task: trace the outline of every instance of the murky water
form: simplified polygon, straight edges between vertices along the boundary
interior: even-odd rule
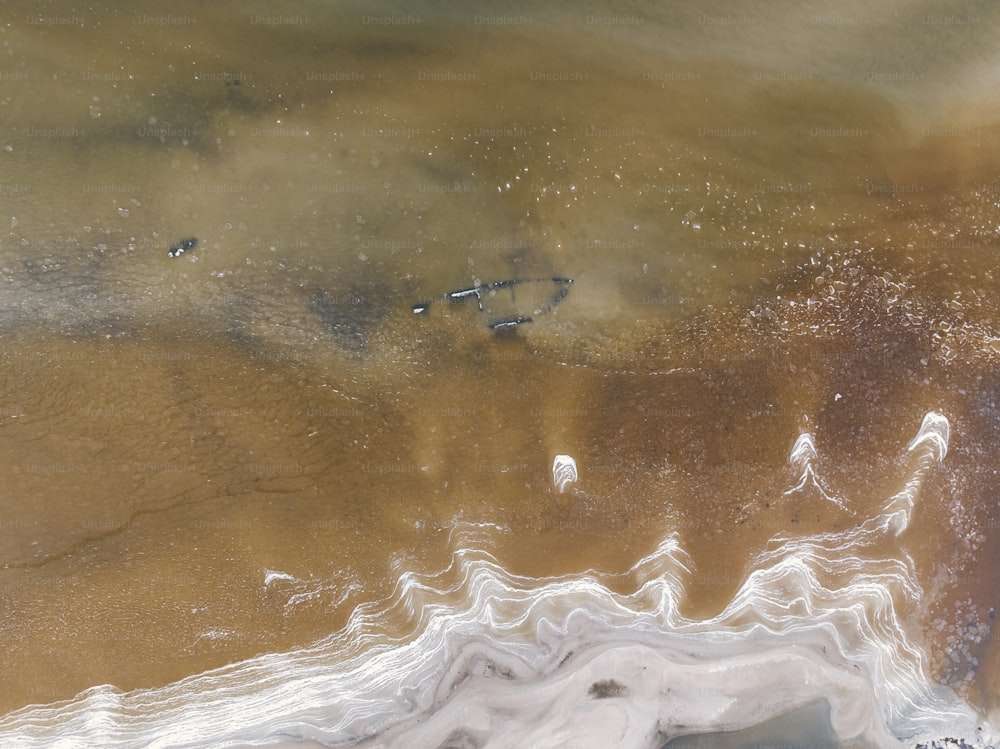
[[[7,745],[246,745],[298,740],[330,745],[437,747],[895,746],[954,736],[989,745],[1000,693],[995,634],[1000,518],[996,512],[1000,330],[995,261],[1000,229],[994,8],[988,3],[798,4],[470,5],[310,2],[87,6],[45,1],[1,8],[0,293],[0,605],[0,734]],[[555,457],[571,456],[577,476],[559,486]]]

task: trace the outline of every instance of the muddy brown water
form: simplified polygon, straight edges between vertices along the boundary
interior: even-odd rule
[[[947,462],[931,478],[903,541],[930,596],[908,616],[931,655],[933,676],[994,711],[1000,683],[994,635],[1000,519],[996,511],[1000,334],[995,260],[1000,222],[996,112],[989,81],[993,7],[971,3],[860,7],[830,22],[817,5],[777,11],[757,3],[696,12],[672,5],[467,11],[311,3],[87,7],[50,2],[2,8],[0,239],[0,602],[0,711],[68,698],[95,684],[150,688],[257,654],[299,648],[341,627],[358,604],[389,596],[401,570],[434,571],[447,565],[455,519],[496,525],[490,549],[508,570],[528,576],[627,570],[669,530],[679,530],[696,568],[684,607],[692,617],[716,614],[735,592],[751,559],[777,531],[807,534],[847,528],[872,514],[903,481],[906,445],[928,409],[947,414],[954,436]],[[511,335],[496,336],[473,305],[440,302],[442,293],[500,279],[573,277],[567,298]],[[815,433],[827,484],[846,504],[792,502],[780,487],[795,485],[788,452],[801,429]],[[262,581],[270,570],[318,583],[300,606]],[[581,481],[566,495],[552,487],[552,457],[563,452],[577,459]],[[175,259],[166,251],[190,236],[199,244]],[[410,306],[434,299],[425,316]]]

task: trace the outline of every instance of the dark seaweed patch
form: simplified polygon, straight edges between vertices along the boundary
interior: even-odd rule
[[[605,699],[623,696],[627,691],[627,687],[612,679],[594,682],[588,691],[588,695],[596,699]]]

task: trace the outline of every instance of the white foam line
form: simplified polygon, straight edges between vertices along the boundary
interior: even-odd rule
[[[276,581],[295,581],[295,578],[290,574],[278,571],[270,570],[265,570],[265,577],[264,581],[265,587]]]
[[[924,654],[910,641],[895,609],[898,599],[915,605],[920,591],[911,566],[900,559],[857,556],[865,549],[870,553],[884,543],[884,536],[862,526],[852,531],[813,539],[790,541],[759,558],[754,572],[721,618],[727,618],[739,612],[766,621],[775,632],[788,632],[794,627],[826,627],[839,641],[842,657],[869,674],[866,680],[872,690],[870,725],[882,743],[888,741],[887,735],[881,735],[879,716],[888,732],[907,738],[940,729],[945,725],[974,725],[972,711],[929,683]],[[834,728],[843,736],[850,736],[849,727],[859,725],[846,720],[842,707],[834,703],[830,714]],[[796,591],[794,608],[789,606],[787,597],[771,598],[768,591]]]
[[[946,417],[936,412],[928,412],[924,417],[920,429],[907,448],[911,455],[912,466],[909,478],[903,488],[890,499],[886,507],[887,526],[895,535],[899,535],[907,528],[916,497],[928,472],[934,465],[943,461],[946,456],[950,439],[950,425]]]
[[[790,453],[789,462],[800,474],[800,479],[797,485],[783,494],[787,495],[802,491],[808,486],[814,486],[825,500],[844,508],[844,502],[840,499],[832,496],[821,483],[813,467],[813,463],[817,460],[818,456],[813,437],[810,433],[803,432],[799,435]]]
[[[705,621],[683,617],[679,606],[692,566],[674,533],[623,576],[602,579],[596,574],[537,579],[512,575],[484,551],[458,546],[447,569],[436,575],[402,574],[390,600],[358,607],[344,631],[306,649],[260,657],[195,676],[161,688],[121,693],[108,686],[96,687],[65,703],[25,708],[0,718],[0,744],[7,746],[192,747],[263,743],[289,738],[312,739],[332,746],[393,747],[464,745],[485,749],[507,746],[647,748],[685,731],[739,729],[823,697],[830,702],[832,726],[843,739],[860,736],[882,748],[949,735],[974,735],[976,714],[951,691],[929,681],[924,653],[909,639],[895,606],[915,604],[920,594],[912,562],[894,543],[888,512],[847,531],[803,538],[779,537],[754,560],[752,572],[720,615]],[[939,420],[929,419],[909,447],[916,461],[907,486],[944,455],[948,437]],[[378,632],[380,620],[408,615],[413,635],[393,639]],[[489,530],[468,522],[453,527],[452,540],[481,544]],[[614,594],[607,583],[613,580],[617,588],[634,579],[638,586],[630,595]]]

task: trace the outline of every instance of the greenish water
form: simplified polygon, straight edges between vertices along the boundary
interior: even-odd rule
[[[829,705],[817,703],[802,708],[794,713],[772,719],[754,728],[738,732],[707,734],[676,739],[665,745],[664,749],[804,749],[831,749],[838,747],[861,749],[862,745],[855,742],[839,742],[829,725]]]

